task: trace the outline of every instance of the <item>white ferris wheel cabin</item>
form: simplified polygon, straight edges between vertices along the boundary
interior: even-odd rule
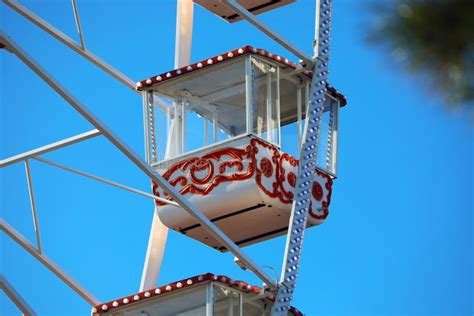
[[[167,144],[167,157],[159,160],[156,151],[154,120],[156,115],[149,111],[146,138],[151,141],[150,160],[152,166],[183,195],[199,209],[239,246],[251,245],[286,233],[290,217],[298,163],[298,159],[281,150],[284,141],[295,147],[301,142],[302,123],[306,116],[306,106],[312,74],[313,73],[281,56],[248,45],[189,65],[148,78],[137,83],[137,89],[144,92],[144,104],[153,104],[153,99],[159,98],[177,109],[171,116]],[[326,123],[324,160],[317,168],[311,191],[312,199],[307,227],[321,224],[327,216],[331,197],[332,183],[336,173],[336,157],[338,108],[346,104],[345,97],[328,84],[324,110]],[[172,229],[197,240],[220,251],[227,251],[214,238],[181,207],[156,201],[157,211],[162,223]],[[164,190],[154,183],[153,189],[155,196],[172,200]]]

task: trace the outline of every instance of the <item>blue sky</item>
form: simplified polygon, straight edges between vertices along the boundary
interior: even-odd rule
[[[335,183],[329,218],[324,224],[307,232],[299,282],[293,305],[310,315],[473,315],[472,232],[473,125],[465,112],[448,110],[425,85],[424,79],[407,74],[384,52],[366,44],[364,25],[376,18],[364,2],[344,0],[334,3],[330,82],[347,95],[349,105],[340,112],[339,177]],[[101,300],[105,301],[137,292],[153,209],[150,200],[32,161],[31,166],[43,243],[44,252]],[[78,0],[79,10],[88,48],[136,81],[173,68],[175,3],[171,0],[149,1],[104,1]],[[0,26],[139,153],[143,153],[141,98],[56,41],[2,3],[0,9]],[[0,158],[7,157],[91,129],[90,125],[14,56],[2,52],[0,56],[1,75]],[[1,235],[1,272],[32,305],[39,315],[83,315],[90,312],[89,306],[10,239]],[[231,254],[222,254],[175,233],[170,233],[161,279],[165,283],[208,271],[259,284],[259,279],[233,265]],[[247,23],[227,24],[196,6],[192,60],[199,60],[248,44],[296,59]],[[44,157],[148,191],[150,181],[102,137],[48,154]],[[17,164],[1,170],[0,215],[34,243],[34,235],[23,164]],[[263,20],[310,54],[313,33],[314,2],[301,0],[295,4],[261,16]],[[24,1],[25,5],[70,36],[78,40],[70,1]],[[284,246],[283,237],[244,249],[259,263],[280,269]],[[0,315],[17,315],[14,307],[2,294]]]

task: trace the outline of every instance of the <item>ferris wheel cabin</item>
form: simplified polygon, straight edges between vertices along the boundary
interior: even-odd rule
[[[137,84],[137,89],[142,91],[145,117],[145,137],[149,162],[168,181],[196,206],[239,246],[245,246],[269,239],[286,233],[291,212],[298,162],[296,155],[301,142],[312,73],[280,56],[261,49],[246,46],[208,59],[143,80]],[[318,164],[312,187],[312,199],[307,227],[321,224],[328,216],[333,180],[336,176],[337,158],[338,118],[339,108],[346,105],[345,97],[331,86],[327,86],[318,156]],[[166,226],[221,251],[227,251],[203,229],[186,211],[179,207],[156,202],[159,218]],[[153,183],[153,193],[161,198],[171,199],[161,188]],[[155,135],[167,133],[167,143],[160,146]],[[157,130],[159,120],[166,122],[167,130]],[[158,105],[167,111],[153,111]]]

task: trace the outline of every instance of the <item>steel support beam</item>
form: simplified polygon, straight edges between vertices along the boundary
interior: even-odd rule
[[[26,301],[15,289],[0,273],[0,288],[10,299],[17,307],[21,312],[23,316],[36,316],[36,313],[34,311]]]
[[[242,6],[238,2],[234,0],[220,0],[220,1],[242,17],[276,42],[291,52],[303,61],[305,65],[308,69],[312,69],[314,65],[313,59],[305,53],[297,48],[291,43],[286,39],[276,32],[271,30],[268,26]]]
[[[89,122],[134,164],[156,183],[166,192],[208,232],[218,242],[242,261],[242,263],[246,266],[271,288],[276,288],[276,284],[269,275],[246,254],[225,234],[197,208],[182,195],[165,179],[158,173],[114,133],[79,101],[45,70],[14,42],[3,33],[0,33],[0,41],[43,80],[80,114],[83,117]]]
[[[162,263],[165,250],[168,233],[168,228],[159,219],[156,208],[154,210],[151,228],[148,241],[147,252],[145,257],[139,291],[143,291],[154,287],[158,282]],[[190,62],[193,28],[194,4],[193,0],[177,0],[176,30],[175,45],[175,68],[179,68],[191,63]],[[178,113],[175,108],[180,105],[174,102],[173,107],[174,112]],[[168,156],[171,152],[167,151],[167,158],[173,158]],[[179,120],[177,114],[173,120]],[[148,134],[149,128],[145,127]],[[149,140],[148,136],[145,136],[147,141]],[[183,117],[186,113],[182,113]]]
[[[92,306],[98,305],[100,303],[94,296],[78,283],[70,276],[55,264],[53,261],[43,254],[39,253],[34,246],[28,240],[12,227],[8,224],[2,219],[0,219],[0,230],[4,231],[6,234],[22,247],[59,278],[68,286],[73,290],[81,297]]]
[[[81,25],[77,7],[76,0],[72,0],[72,4],[77,28],[78,29],[78,33],[80,38],[81,44],[82,49],[85,50],[86,48]]]
[[[60,148],[64,147],[83,141],[99,136],[101,133],[96,129],[90,131],[68,138],[64,139],[60,141],[49,144],[33,150],[1,160],[0,161],[0,168],[2,168],[20,161],[50,152]]]
[[[175,68],[183,67],[190,64],[191,50],[192,42],[193,26],[194,4],[194,0],[177,0],[177,10],[176,29],[175,52]]]
[[[303,245],[304,235],[307,223],[309,209],[311,201],[311,188],[317,163],[321,127],[327,88],[329,52],[329,36],[331,25],[332,0],[316,0],[316,26],[315,43],[316,57],[312,80],[310,88],[305,127],[299,155],[299,162],[297,178],[294,193],[294,197],[287,236],[286,245],[282,266],[280,284],[272,310],[271,316],[288,314],[296,285]]]
[[[38,220],[37,215],[35,199],[31,175],[29,160],[25,160],[24,162],[25,164],[25,168],[28,186],[28,189],[30,198],[30,202],[32,213],[34,228],[35,231],[38,250],[41,255],[42,251],[42,245],[40,236],[40,232]]]
[[[135,82],[131,79],[122,73],[91,52],[84,49],[79,45],[75,41],[53,26],[38,16],[33,12],[15,0],[3,0],[3,2],[9,6],[42,29],[61,42],[77,53],[90,61],[98,67],[106,72],[133,91],[139,93],[135,88]]]
[[[55,167],[61,169],[83,176],[103,183],[120,188],[121,189],[144,196],[163,203],[175,206],[180,206],[176,202],[172,201],[162,198],[156,196],[119,183],[112,181],[78,170],[58,163],[42,158],[36,157],[31,158],[36,160]]]

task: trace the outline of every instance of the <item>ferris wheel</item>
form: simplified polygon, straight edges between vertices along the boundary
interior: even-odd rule
[[[91,305],[92,315],[303,315],[300,311],[291,305],[297,281],[305,230],[322,223],[328,216],[333,183],[337,174],[338,110],[347,104],[345,97],[327,82],[331,23],[331,0],[316,0],[314,55],[310,57],[265,25],[256,15],[290,4],[296,0],[177,0],[175,69],[135,82],[86,49],[76,0],[71,1],[80,40],[80,45],[15,0],[2,0],[11,8],[142,97],[145,154],[141,156],[135,152],[45,70],[7,34],[0,33],[0,48],[15,55],[90,123],[95,129],[0,161],[0,169],[18,163],[25,163],[36,241],[35,246],[4,220],[0,218],[0,229],[28,252]],[[103,303],[59,267],[43,252],[29,165],[31,159],[154,199],[154,212],[139,292]],[[169,228],[220,252],[231,252],[239,266],[254,273],[265,284],[259,287],[226,276],[206,273],[157,287],[158,280]],[[238,47],[197,62],[190,61],[193,21],[193,8],[196,3],[228,23],[247,21],[300,59],[298,63],[264,49],[250,46]],[[42,158],[43,154],[99,136],[105,137],[151,180],[152,193],[145,192]],[[286,234],[286,247],[283,254],[280,280],[276,281],[244,251],[243,247],[265,241]],[[35,315],[34,311],[8,281],[2,277],[0,281],[3,290],[25,315]],[[158,153],[156,126],[159,117],[166,121],[166,147],[162,156]],[[298,157],[294,157],[282,149],[285,142],[298,143]],[[289,126],[296,127],[296,139],[287,139],[283,130]]]

